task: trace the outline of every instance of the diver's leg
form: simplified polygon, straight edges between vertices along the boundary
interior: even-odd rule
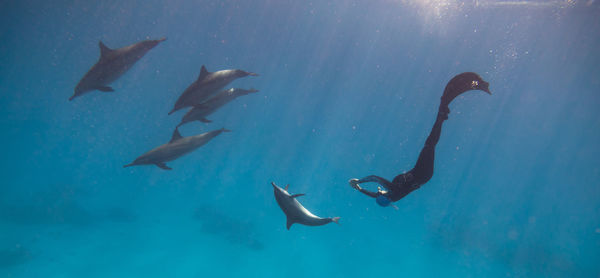
[[[428,137],[422,150],[414,167],[410,172],[413,176],[416,183],[420,185],[426,183],[433,175],[434,168],[435,148],[440,138],[442,125],[443,123],[448,117],[449,110],[447,106],[441,105],[438,114],[437,118]]]

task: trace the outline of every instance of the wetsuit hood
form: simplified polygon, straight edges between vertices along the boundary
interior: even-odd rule
[[[376,197],[376,203],[379,205],[383,207],[386,207],[390,205],[391,204],[391,200],[387,197],[383,195],[380,195]]]

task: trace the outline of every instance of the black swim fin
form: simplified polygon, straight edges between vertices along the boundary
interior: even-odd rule
[[[457,97],[463,93],[472,90],[480,90],[485,92],[491,95],[489,88],[489,83],[483,80],[477,73],[471,72],[464,72],[452,78],[447,84],[441,99],[440,107],[446,107]]]

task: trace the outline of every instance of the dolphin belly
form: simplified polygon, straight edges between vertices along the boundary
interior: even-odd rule
[[[317,216],[313,214],[300,204],[297,200],[293,199],[293,200],[295,204],[293,204],[293,209],[298,213],[295,213],[297,218],[296,217],[296,222],[300,224],[311,226],[318,226],[327,224],[331,222],[332,222],[330,218],[322,218]]]
[[[313,214],[301,205],[295,198],[301,196],[305,194],[299,194],[291,195],[285,190],[272,183],[274,189],[274,193],[276,201],[286,216],[287,218],[287,222],[286,226],[288,230],[295,223],[301,224],[309,226],[319,226],[327,224],[331,222],[338,222],[339,217],[327,218],[322,218],[317,216]]]
[[[152,155],[153,161],[160,162],[168,162],[174,160],[183,156],[193,151],[198,148],[207,143],[207,141],[203,141],[199,142],[189,142],[169,144],[165,145],[162,149],[158,150]]]
[[[192,93],[189,97],[189,106],[199,104],[207,100],[214,95],[227,84],[220,85],[210,84],[212,85],[202,87],[202,88]]]

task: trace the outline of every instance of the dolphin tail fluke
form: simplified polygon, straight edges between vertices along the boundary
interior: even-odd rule
[[[340,217],[333,217],[331,218],[332,222],[334,222],[339,225],[339,221]]]

